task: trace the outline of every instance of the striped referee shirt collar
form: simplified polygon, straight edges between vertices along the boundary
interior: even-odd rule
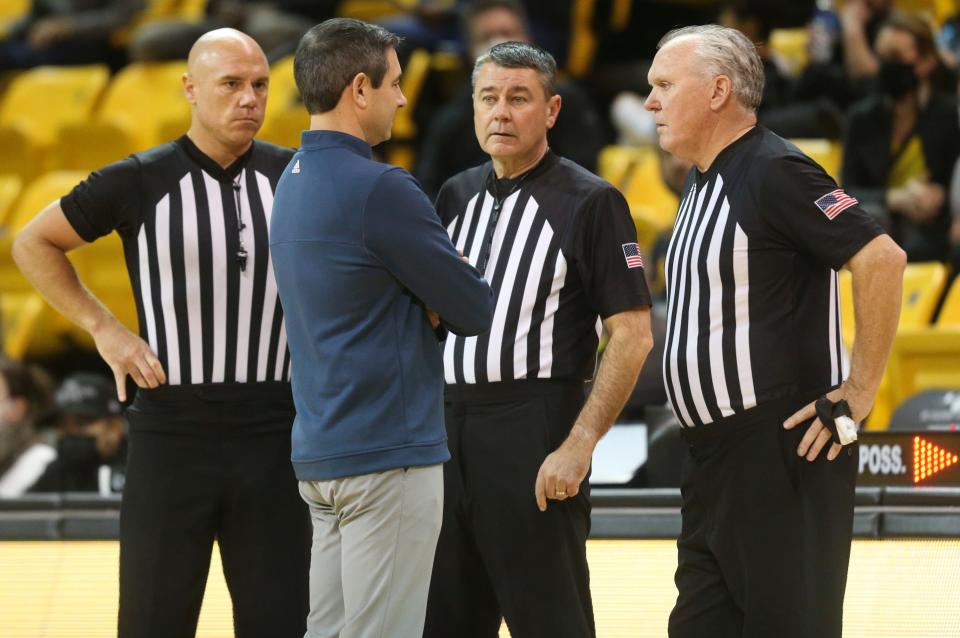
[[[255,144],[252,143],[246,152],[235,160],[232,164],[225,168],[221,166],[197,147],[193,141],[185,134],[174,142],[195,162],[207,173],[219,181],[234,181],[246,165],[253,153]]]
[[[371,146],[363,140],[347,133],[329,130],[306,130],[301,133],[301,150],[345,147],[370,160],[372,156]]]

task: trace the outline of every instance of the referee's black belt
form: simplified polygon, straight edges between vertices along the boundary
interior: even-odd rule
[[[518,400],[548,395],[553,396],[577,393],[582,396],[584,392],[584,381],[577,380],[536,378],[530,379],[509,380],[498,382],[465,383],[449,384],[445,385],[445,399],[449,401],[489,401]]]

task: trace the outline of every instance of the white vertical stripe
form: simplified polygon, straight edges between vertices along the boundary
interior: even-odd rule
[[[486,194],[481,205],[480,216],[475,234],[469,252],[465,253],[468,257],[469,262],[476,267],[479,260],[479,252],[483,242],[483,239],[489,231],[488,225],[493,202],[493,198]]]
[[[680,320],[685,303],[685,290],[688,258],[696,225],[706,192],[704,188],[697,197],[695,206],[691,203],[681,236],[674,250],[680,254],[673,257],[673,274],[675,283],[670,307],[674,310],[669,319],[672,328],[673,338],[669,354],[671,379],[676,398],[676,405],[680,412],[679,418],[687,425],[695,424],[681,392],[682,387],[678,369],[679,361],[680,335],[681,331]]]
[[[665,277],[667,304],[667,337],[672,336],[674,329],[673,317],[676,298],[674,290],[676,268],[674,254],[679,250],[678,246],[681,240],[682,231],[688,218],[688,214],[696,193],[696,185],[680,203],[671,238],[668,244],[668,249],[665,259],[666,272]],[[665,387],[673,387],[669,373],[669,352],[665,347],[664,354],[661,358],[661,371]],[[679,398],[678,389],[674,388],[676,394]],[[684,425],[690,425],[687,421]]]
[[[168,194],[156,205],[155,237],[157,248],[161,305],[161,311],[163,315],[167,348],[167,377],[169,385],[177,385],[181,384],[180,356],[176,313],[174,303],[173,278],[171,258],[170,233],[170,198]]]
[[[539,364],[540,368],[537,376],[543,378],[550,377],[552,371],[553,355],[553,332],[555,316],[559,307],[559,301],[560,291],[564,284],[567,272],[567,263],[563,255],[562,250],[558,250],[557,259],[554,268],[554,274],[550,293],[546,301],[544,319],[541,325]]]
[[[707,268],[709,284],[709,315],[710,319],[709,330],[709,358],[712,381],[717,400],[717,406],[723,417],[733,415],[733,410],[726,380],[726,372],[724,366],[722,337],[723,339],[724,318],[722,308],[722,282],[720,274],[720,251],[729,211],[729,200],[724,197],[707,253]],[[718,190],[722,183],[718,176]]]
[[[694,406],[702,423],[707,424],[713,420],[705,401],[700,373],[701,369],[698,353],[700,338],[699,306],[700,302],[700,286],[699,265],[701,261],[701,248],[706,229],[713,214],[722,185],[722,179],[718,174],[708,204],[696,221],[699,225],[696,231],[692,249],[689,253],[689,259],[683,265],[690,275],[691,287],[687,326],[687,338],[684,355],[687,367],[688,381]],[[698,214],[700,208],[698,203]]]
[[[737,359],[737,366],[743,400],[744,409],[748,409],[756,405],[756,399],[753,381],[749,331],[750,324],[749,305],[748,238],[737,223],[734,229],[733,267],[735,286],[735,308],[736,326],[735,339]]]
[[[449,384],[456,383],[455,368],[455,346],[458,336],[449,332],[445,341],[443,361],[444,361],[444,374],[445,382]]]
[[[838,309],[837,315],[838,317],[837,334],[837,338],[840,344],[841,366],[841,382],[845,381],[849,375],[849,358],[846,344],[843,339],[843,317],[841,301],[839,293],[839,279],[836,286],[836,305]]]
[[[247,381],[247,368],[249,356],[249,346],[252,304],[252,297],[256,259],[253,226],[246,181],[246,169],[239,174],[241,215],[245,228],[239,233],[248,256],[245,270],[239,273],[240,277],[236,358],[235,375],[236,381],[242,383]]]
[[[275,364],[274,376],[274,380],[279,381],[283,381],[285,372],[284,365],[284,360],[286,352],[287,340],[285,330],[285,317],[281,322],[279,339],[277,349],[277,356]]]
[[[149,250],[146,234],[146,225],[141,225],[138,235],[138,247],[140,290],[147,333],[148,343],[156,355],[158,349],[157,332],[153,304],[149,264]]]
[[[500,254],[505,234],[510,222],[515,205],[519,197],[519,191],[506,199],[503,203],[503,207],[497,222],[490,250],[490,257],[484,275],[488,282],[492,282]]]
[[[534,252],[524,288],[520,311],[519,319],[516,329],[516,337],[514,349],[514,359],[513,374],[514,378],[525,378],[527,374],[527,366],[528,340],[534,306],[536,301],[536,295],[545,264],[545,258],[554,234],[548,222],[545,221],[540,233]]]
[[[225,380],[226,343],[227,267],[224,213],[220,184],[205,172],[203,174],[208,203],[211,229],[212,269],[209,275],[211,277],[213,293],[213,350],[212,359],[213,367],[210,382],[219,383]]]
[[[828,327],[827,325],[830,365],[830,385],[839,384],[840,365],[837,355],[837,343],[838,337],[837,333],[838,321],[837,315],[838,311],[836,294],[837,284],[837,275],[835,271],[831,271],[829,275],[830,279],[829,302]]]
[[[469,229],[472,222],[476,202],[479,196],[479,192],[468,202],[460,232],[455,245],[457,250],[462,253],[466,242],[466,238],[469,233]]]
[[[501,284],[491,328],[489,346],[487,356],[487,373],[489,382],[499,381],[504,378],[504,372],[501,368],[501,351],[507,313],[514,290],[517,275],[522,255],[527,243],[531,228],[539,206],[535,199],[531,195],[521,215],[520,223],[515,237],[512,243],[503,280]]]
[[[183,242],[185,277],[185,286],[188,316],[191,383],[203,383],[203,352],[200,281],[201,277],[199,262],[198,220],[196,203],[191,174],[187,173],[180,181],[180,188],[183,211]]]
[[[271,332],[276,305],[278,301],[278,294],[272,262],[272,257],[267,253],[267,268],[264,297],[263,312],[261,318],[260,337],[258,347],[256,381],[267,381],[267,367],[271,337]],[[269,180],[266,176],[259,172],[255,172],[256,180],[260,198],[263,208],[268,236],[272,217],[273,195]]]
[[[595,331],[599,340],[600,336],[601,338],[603,326],[603,322],[599,315],[597,317],[595,327]]]

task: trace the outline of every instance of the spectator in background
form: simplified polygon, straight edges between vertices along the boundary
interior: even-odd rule
[[[868,94],[872,78],[877,74],[878,64],[873,49],[878,34],[892,7],[892,0],[847,0],[839,13],[830,9],[818,10],[810,25],[809,63],[799,78],[796,94],[798,100],[825,98],[832,100],[843,109]]]
[[[41,441],[36,428],[46,423],[52,410],[52,400],[53,384],[48,375],[38,368],[19,361],[0,359],[0,498],[13,498],[21,495],[35,482],[56,454],[54,447]]]
[[[29,488],[28,492],[98,492],[103,495],[122,490],[124,478],[123,463],[125,455],[125,434],[121,405],[116,397],[115,387],[111,380],[98,374],[78,373],[66,378],[57,391],[54,398],[58,416],[58,435],[55,447],[56,454],[37,481]]]
[[[226,27],[235,28],[248,34],[261,46],[271,63],[293,52],[301,36],[313,25],[333,16],[340,0],[274,0],[269,2],[245,0],[209,0],[205,3],[203,19],[199,21],[177,20],[160,20],[147,23],[134,33],[128,47],[128,54],[131,61],[141,62],[185,59],[193,43],[203,34],[214,29]]]
[[[114,46],[112,39],[116,31],[131,24],[146,5],[145,0],[34,0],[26,16],[12,26],[6,39],[0,42],[0,69],[20,69],[43,65],[71,65],[105,63],[117,69],[125,62],[123,51]]]
[[[954,96],[937,91],[931,80],[940,62],[929,22],[914,14],[896,12],[890,15],[877,36],[875,55],[879,63],[874,94],[853,106],[850,111],[842,171],[843,186],[887,227],[912,261],[947,259],[950,218],[947,194],[954,165],[960,152],[960,128]]]
[[[469,78],[450,102],[437,114],[422,143],[414,173],[428,194],[434,197],[444,182],[457,173],[485,162],[488,158],[481,148],[474,133],[472,88]],[[560,81],[556,89],[562,100],[564,116],[548,134],[550,149],[595,173],[598,155],[603,142],[603,134],[600,120],[589,99],[575,84]],[[494,45],[506,41],[531,42],[527,15],[522,5],[517,0],[478,0],[464,10],[462,21],[463,38],[467,44],[470,64]]]

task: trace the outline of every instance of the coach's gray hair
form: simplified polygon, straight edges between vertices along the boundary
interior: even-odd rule
[[[754,44],[738,30],[713,24],[708,25],[691,26],[670,30],[657,45],[658,50],[675,39],[686,36],[694,36],[697,42],[696,55],[705,72],[711,76],[725,75],[731,79],[733,93],[743,107],[755,113],[761,102],[764,84],[764,70],[762,61]]]
[[[496,45],[476,59],[472,73],[472,85],[475,89],[480,69],[486,63],[491,62],[503,68],[528,68],[537,71],[547,98],[551,98],[556,92],[556,76],[557,68],[556,61],[550,53],[534,45],[518,42],[505,42]]]

